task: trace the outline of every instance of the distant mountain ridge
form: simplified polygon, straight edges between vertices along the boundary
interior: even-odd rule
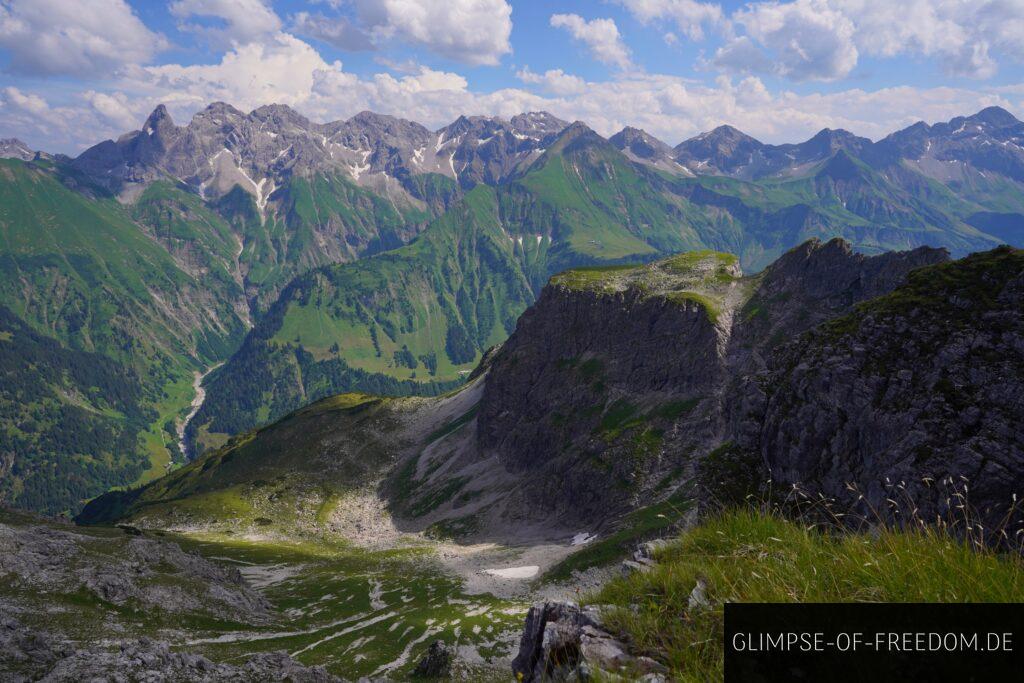
[[[266,105],[246,114],[225,103],[213,103],[193,116],[186,126],[175,125],[163,104],[157,107],[141,129],[93,146],[74,159],[74,165],[111,188],[147,182],[162,174],[181,179],[205,196],[217,197],[237,183],[262,203],[278,188],[284,175],[332,171],[343,172],[359,186],[417,197],[413,176],[434,173],[451,178],[467,190],[478,183],[496,184],[533,159],[569,124],[546,112],[530,112],[511,117],[463,116],[435,131],[409,120],[365,111],[343,121],[316,124],[285,105]],[[726,124],[670,147],[645,131],[628,126],[608,139],[634,161],[685,174],[718,175],[749,179],[798,173],[842,149],[880,168],[908,159],[928,175],[941,179],[951,174],[934,166],[940,162],[958,162],[1024,179],[1024,125],[1006,110],[993,105],[973,115],[931,125],[920,122],[875,142],[841,129],[823,129],[804,142],[773,145],[762,142]],[[4,149],[28,149],[24,144],[12,139]],[[993,146],[992,150],[977,150],[970,147]]]
[[[286,176],[342,172],[355,184],[410,201],[426,199],[411,177],[433,173],[445,176],[468,188],[481,182],[495,183],[503,179],[520,163],[530,158],[568,124],[546,113],[521,114],[507,121],[497,117],[463,117],[434,132],[415,122],[365,111],[344,121],[316,124],[286,105],[266,105],[246,114],[232,106],[218,101],[194,115],[186,126],[176,126],[164,105],[157,106],[140,130],[92,146],[72,161],[74,166],[116,192],[163,177],[173,177],[196,190],[206,200],[221,197],[237,184],[255,197],[261,213]]]

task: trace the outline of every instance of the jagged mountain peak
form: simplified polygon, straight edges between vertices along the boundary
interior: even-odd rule
[[[813,143],[822,144],[840,145],[856,141],[871,142],[867,139],[856,135],[843,129],[833,129],[825,127],[804,143],[800,143],[805,145]]]
[[[697,137],[704,138],[709,138],[730,139],[743,140],[755,142],[761,144],[758,140],[729,124],[724,124],[715,128],[708,132],[703,133]]]
[[[630,160],[676,174],[693,175],[688,169],[676,162],[673,156],[673,151],[670,146],[641,129],[628,126],[609,138],[608,142],[625,155]]]
[[[387,114],[382,114],[367,110],[363,110],[348,119],[345,123],[349,124],[372,125],[390,127],[405,125],[420,125],[411,121]]]
[[[174,125],[173,120],[166,106],[162,103],[157,105],[153,111],[146,120],[143,128],[155,128],[159,126],[167,124]]]
[[[981,122],[993,125],[999,127],[1013,126],[1022,123],[1014,115],[1002,107],[996,106],[989,106],[966,118],[968,120]]]
[[[308,129],[312,124],[307,118],[289,106],[282,104],[271,104],[262,106],[254,110],[250,113],[249,117],[259,121],[272,122],[278,125],[293,125]]]
[[[569,123],[545,111],[536,111],[519,114],[510,119],[511,126],[518,132],[539,137],[557,133],[564,129]]]
[[[695,173],[723,173],[727,175],[740,174],[742,169],[753,165],[759,160],[754,156],[765,146],[761,142],[730,125],[723,125],[681,143],[673,150],[676,161]]]
[[[648,158],[669,154],[671,150],[670,146],[641,129],[627,126],[608,139],[615,147],[621,150],[627,149],[639,157]]]
[[[17,138],[5,138],[0,140],[0,158],[14,158],[29,161],[36,157],[37,152],[33,150],[25,143]]]
[[[563,141],[570,141],[583,136],[603,139],[592,129],[588,125],[581,121],[577,120],[565,127],[558,135],[558,140]]]

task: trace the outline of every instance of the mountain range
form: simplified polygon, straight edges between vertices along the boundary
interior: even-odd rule
[[[6,308],[0,353],[7,366],[50,340],[68,353],[52,356],[69,370],[23,413],[4,413],[0,463],[4,501],[50,512],[73,511],[108,487],[144,482],[183,459],[325,396],[351,390],[393,394],[438,394],[463,383],[488,349],[504,341],[552,276],[568,268],[649,262],[673,253],[708,248],[737,254],[741,268],[753,273],[807,238],[845,237],[861,253],[929,246],[946,248],[955,256],[1024,240],[1024,124],[998,107],[930,126],[921,122],[876,142],[829,129],[800,144],[766,145],[726,125],[673,147],[630,127],[606,140],[581,122],[568,123],[542,112],[511,117],[463,117],[436,131],[402,119],[365,112],[344,121],[315,124],[286,106],[268,105],[248,114],[216,102],[179,127],[161,105],[138,130],[96,145],[74,158],[38,152],[13,139],[0,144],[0,303]],[[60,426],[69,412],[117,422],[118,457],[110,456],[110,442],[73,443]],[[93,353],[120,366],[108,382],[129,387],[116,396],[90,390],[71,369]],[[195,376],[218,365],[205,382],[206,398],[178,441],[177,432],[189,409]],[[71,462],[88,474],[71,490],[56,484]],[[21,400],[9,382],[1,399]]]

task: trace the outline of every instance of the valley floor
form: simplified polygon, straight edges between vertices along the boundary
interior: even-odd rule
[[[203,656],[216,663],[240,665],[254,654],[283,651],[305,666],[323,666],[328,672],[352,681],[362,676],[406,679],[432,642],[441,638],[457,653],[456,678],[464,681],[508,680],[526,611],[538,599],[578,599],[578,589],[538,581],[539,576],[590,540],[585,532],[563,544],[550,543],[513,548],[492,544],[460,545],[394,529],[376,497],[369,493],[339,502],[324,533],[287,533],[269,526],[234,530],[187,529],[135,531],[132,527],[73,527],[0,511],[0,548],[9,558],[0,562],[0,574],[19,576],[0,589],[0,615],[31,629],[64,637],[81,646],[110,646],[144,637],[168,643],[172,649]],[[168,540],[230,573],[237,568],[246,585],[265,601],[265,610],[232,593],[238,587],[189,567],[182,570],[177,559],[140,551],[148,545],[165,547]],[[214,596],[229,606],[213,615],[201,603]],[[40,569],[60,566],[59,575]],[[597,585],[594,571],[590,572],[591,588]]]

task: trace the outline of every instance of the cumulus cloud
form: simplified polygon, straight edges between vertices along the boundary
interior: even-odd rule
[[[798,0],[785,4],[767,2],[752,4],[732,14],[732,21],[743,27],[746,35],[729,42],[715,53],[714,63],[725,68],[757,72],[768,72],[796,80],[833,80],[846,76],[856,66],[859,53],[853,39],[855,30],[853,22],[845,15],[829,6],[827,0]],[[761,49],[754,48],[754,40]]]
[[[294,36],[280,31],[257,42],[236,45],[215,62],[195,65],[172,64],[128,67],[105,87],[95,87],[68,98],[65,91],[56,90],[57,99],[48,102],[43,93],[10,87],[0,90],[0,131],[21,137],[37,148],[71,152],[138,127],[155,105],[165,103],[180,124],[212,101],[224,100],[246,111],[273,102],[287,103],[317,121],[344,119],[366,109],[413,119],[435,129],[463,114],[488,114],[508,117],[524,111],[545,110],[567,120],[581,119],[606,136],[628,125],[638,126],[672,144],[727,122],[769,142],[804,140],[822,127],[845,128],[874,139],[919,120],[939,121],[995,104],[1020,112],[1024,106],[1024,92],[1019,85],[988,89],[899,87],[872,91],[853,89],[808,94],[769,89],[757,76],[733,77],[722,75],[712,83],[698,83],[679,76],[628,72],[608,81],[590,82],[556,68],[539,73],[524,67],[516,73],[525,86],[478,93],[462,74],[410,64],[402,74],[381,73],[364,76],[345,71],[340,61],[327,62],[311,45]]]
[[[724,18],[721,6],[714,3],[699,2],[695,0],[617,0],[640,21],[646,23],[654,21],[671,21],[676,25],[679,31],[694,41],[704,40],[705,35],[705,26],[715,26],[721,24]]]
[[[1024,42],[1019,37],[1024,34],[1024,3],[1002,0],[978,0],[974,2],[962,2],[958,0],[907,0],[897,3],[880,0],[830,0],[832,6],[849,17],[856,27],[854,38],[861,49],[867,54],[883,57],[893,57],[906,54],[937,57],[948,73],[986,79],[996,73],[997,65],[989,51],[997,50],[1016,60],[1024,59]]]
[[[625,70],[631,66],[630,54],[621,37],[616,24],[612,19],[600,18],[587,21],[575,14],[555,14],[550,17],[550,26],[567,30],[573,38],[585,44],[594,58],[606,64]]]
[[[512,26],[511,16],[512,8],[506,0],[353,0],[360,22],[377,42],[395,39],[422,46],[439,55],[472,65],[496,65],[505,54],[511,53],[510,38]]]
[[[986,79],[994,76],[998,68],[996,52],[1016,62],[1024,60],[1024,3],[1017,0],[901,0],[794,0],[788,3],[771,0],[750,3],[716,22],[726,40],[708,63],[726,70],[774,74],[794,80],[834,80],[846,76],[856,67],[861,54],[883,58],[918,56],[935,58],[948,74]],[[678,0],[620,0],[641,20],[664,19],[669,16],[668,7]]]
[[[586,88],[586,83],[582,78],[565,72],[561,69],[554,69],[548,70],[541,74],[533,72],[527,67],[516,72],[516,76],[524,83],[538,85],[551,93],[558,95],[565,95],[578,94]]]
[[[374,46],[368,34],[344,17],[329,17],[322,14],[311,14],[307,12],[298,12],[292,19],[291,31],[295,33],[321,41],[343,50],[355,51],[372,50]]]
[[[150,95],[157,94],[169,100],[168,104],[201,106],[213,101],[225,101],[244,109],[275,102],[295,106],[306,102],[320,71],[342,71],[340,62],[328,63],[307,43],[288,33],[280,32],[261,41],[238,45],[224,54],[219,63],[191,65],[168,64],[133,68],[127,71],[119,86],[130,91]]]
[[[149,62],[157,52],[167,46],[165,39],[147,28],[123,0],[93,0],[86,12],[77,0],[9,0],[0,5],[0,47],[10,51],[9,70],[15,73],[40,76],[59,75],[101,77],[127,64],[137,64]]]
[[[249,42],[278,30],[281,26],[281,21],[274,11],[261,0],[175,0],[169,7],[171,14],[183,21],[180,27],[184,30],[205,34],[217,40],[229,42]],[[224,28],[213,28],[186,20],[205,17],[218,19],[224,23]]]

